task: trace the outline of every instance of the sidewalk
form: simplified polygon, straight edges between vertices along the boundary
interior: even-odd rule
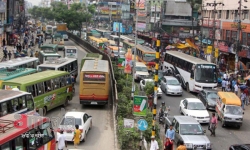
[[[7,48],[8,53],[10,50],[12,54],[11,59],[15,58],[14,57],[13,52],[14,46],[6,46]],[[3,47],[1,47],[0,54],[0,59],[1,61],[4,55],[3,52]],[[8,58],[7,57],[7,59],[8,59]]]

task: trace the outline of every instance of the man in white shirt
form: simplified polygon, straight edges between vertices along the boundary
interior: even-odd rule
[[[238,96],[238,83],[236,83],[234,87],[234,91],[237,96]]]
[[[222,84],[222,91],[225,91],[226,85],[226,81],[224,77],[223,80],[221,84]]]
[[[61,130],[59,135],[58,135],[56,143],[58,143],[58,150],[63,150],[65,146],[66,147],[67,147],[67,143],[65,139],[65,135],[63,134],[63,130]]]
[[[151,139],[151,143],[150,150],[159,150],[159,146],[157,141],[156,141],[154,136],[152,136]]]

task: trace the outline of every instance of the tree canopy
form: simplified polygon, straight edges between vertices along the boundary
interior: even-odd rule
[[[68,28],[71,30],[77,30],[81,29],[82,25],[83,22],[87,23],[91,21],[92,16],[95,12],[96,8],[95,5],[90,5],[86,7],[84,4],[78,3],[71,4],[69,10],[67,5],[61,2],[52,2],[51,5],[51,7],[47,8],[35,6],[33,8],[29,9],[29,13],[36,19],[41,18],[39,17],[49,20],[54,20],[58,22],[62,22],[67,23]]]

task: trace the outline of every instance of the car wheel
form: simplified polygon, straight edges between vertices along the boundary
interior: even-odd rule
[[[43,116],[46,116],[47,110],[47,108],[45,106],[43,109]]]
[[[82,141],[85,142],[86,142],[87,136],[86,131],[84,134],[84,137]]]
[[[225,121],[222,121],[222,127],[225,127]]]
[[[165,89],[165,94],[168,95],[167,93],[167,89]]]
[[[90,124],[89,130],[91,130],[92,126],[92,120]]]
[[[210,108],[209,107],[207,101],[205,105],[206,109]]]
[[[69,98],[67,97],[63,106],[66,107],[67,107],[69,100]]]
[[[181,106],[179,109],[180,114],[183,114],[181,110]]]

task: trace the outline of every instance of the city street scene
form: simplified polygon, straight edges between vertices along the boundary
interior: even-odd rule
[[[92,0],[0,0],[0,145],[0,150],[151,150],[250,150],[250,129],[250,76],[250,2],[245,0],[111,0],[96,1]]]

